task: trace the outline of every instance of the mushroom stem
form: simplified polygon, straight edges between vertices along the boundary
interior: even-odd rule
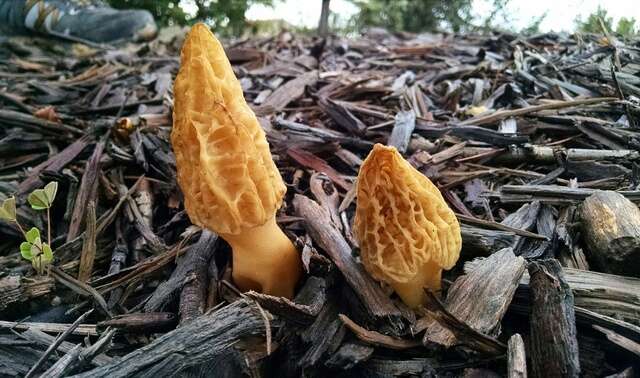
[[[293,244],[277,224],[274,217],[261,226],[245,229],[240,234],[224,234],[220,236],[231,245],[233,252],[233,265],[232,276],[235,283],[242,291],[253,290],[275,296],[280,296],[292,299],[295,286],[302,273],[301,259]]]
[[[411,308],[414,309],[424,305],[426,301],[426,295],[424,291],[425,287],[431,291],[438,292],[441,287],[441,275],[442,269],[438,264],[431,260],[420,269],[418,269],[418,273],[408,281],[403,283],[391,283],[391,285],[402,300],[406,304]]]

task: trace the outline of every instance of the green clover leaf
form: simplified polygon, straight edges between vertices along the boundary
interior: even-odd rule
[[[33,257],[31,253],[31,248],[32,244],[28,242],[22,242],[20,245],[20,251],[23,258],[27,260],[31,261]]]
[[[58,186],[57,182],[54,181],[49,183],[42,189],[36,189],[29,195],[27,199],[29,203],[34,210],[42,210],[47,209],[51,207],[56,195]]]
[[[26,241],[32,244],[37,240],[35,239],[40,239],[40,232],[36,227],[32,227],[29,231],[26,232]]]
[[[9,197],[3,201],[2,205],[0,208],[0,219],[8,221],[16,221],[16,206],[14,197]]]

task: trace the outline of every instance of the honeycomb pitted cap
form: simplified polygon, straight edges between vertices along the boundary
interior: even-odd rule
[[[432,182],[409,164],[398,152],[395,148],[376,144],[360,168],[357,186],[357,207],[354,225],[356,236],[360,244],[362,261],[367,271],[378,280],[390,283],[404,283],[412,280],[427,263],[435,263],[442,269],[451,269],[458,259],[461,247],[461,237],[459,224],[455,215],[445,202],[440,192]]]
[[[181,66],[174,85],[175,100],[171,138],[178,169],[177,179],[185,198],[185,207],[192,222],[221,234],[238,234],[243,229],[259,226],[272,219],[281,204],[286,188],[272,158],[265,134],[253,112],[245,101],[241,87],[221,44],[204,24],[195,24],[188,35],[181,50]]]

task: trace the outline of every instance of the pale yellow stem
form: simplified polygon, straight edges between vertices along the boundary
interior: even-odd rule
[[[292,243],[278,226],[274,218],[263,225],[245,230],[239,234],[235,235],[225,234],[220,236],[229,243],[233,251],[233,265],[232,276],[235,283],[241,291],[253,290],[271,295],[284,297],[292,299],[295,287],[302,273],[302,268],[300,255]]]
[[[414,309],[425,305],[426,297],[424,290],[425,288],[434,292],[438,292],[441,287],[441,275],[442,269],[437,263],[430,261],[424,265],[412,279],[404,283],[391,283],[391,286],[406,305]]]

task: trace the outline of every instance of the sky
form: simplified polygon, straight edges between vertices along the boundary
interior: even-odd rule
[[[508,20],[497,20],[499,25],[519,30],[528,26],[535,19],[547,11],[547,15],[540,26],[540,31],[572,31],[575,25],[574,21],[578,15],[584,19],[590,14],[596,11],[599,5],[607,9],[608,13],[614,20],[614,26],[620,17],[635,17],[640,23],[640,0],[510,0],[507,8]],[[269,19],[280,18],[294,25],[312,27],[316,26],[320,14],[321,0],[282,0],[277,2],[274,8],[256,5],[252,6],[245,16],[250,19]],[[353,4],[346,0],[331,0],[331,10],[345,18],[355,13],[357,9]],[[489,13],[493,2],[489,0],[473,0],[474,14],[482,16]]]

